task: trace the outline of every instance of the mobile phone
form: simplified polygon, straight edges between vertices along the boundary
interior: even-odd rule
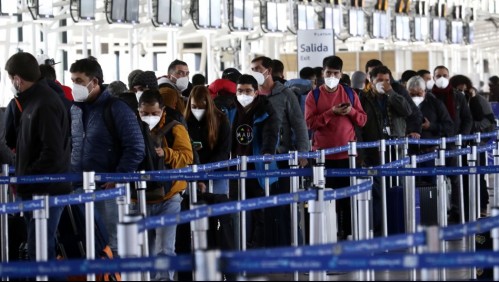
[[[343,103],[339,104],[340,109],[341,108],[345,108],[351,105],[349,104],[351,103]]]
[[[192,142],[192,145],[194,149],[198,150],[203,148],[202,143],[202,142],[201,142],[196,141]]]

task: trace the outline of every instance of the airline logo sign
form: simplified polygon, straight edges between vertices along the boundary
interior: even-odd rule
[[[334,31],[331,29],[316,29],[314,30],[298,30],[297,38],[298,54],[298,71],[305,67],[315,67],[322,66],[322,62],[325,57],[330,56],[335,54],[334,41]]]

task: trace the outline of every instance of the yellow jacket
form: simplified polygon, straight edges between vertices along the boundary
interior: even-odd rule
[[[167,144],[166,136],[163,136],[162,147],[165,153],[164,160],[165,165],[169,165],[172,169],[183,168],[193,163],[193,155],[191,141],[187,129],[181,124],[177,124],[171,129],[174,137],[174,141],[173,144]],[[162,200],[167,200],[171,198],[176,194],[186,189],[187,185],[187,181],[173,181],[171,189]],[[152,131],[154,132],[165,126],[166,122],[166,113],[164,113],[159,123]]]

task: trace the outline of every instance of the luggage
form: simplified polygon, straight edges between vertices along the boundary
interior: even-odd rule
[[[404,188],[400,186],[395,186],[387,189],[387,220],[388,234],[391,235],[397,234],[406,233],[405,223],[404,200]],[[416,191],[415,195],[416,217],[416,225],[420,224],[420,194]]]
[[[420,210],[421,220],[420,224],[424,226],[438,225],[437,207],[438,203],[437,198],[437,186],[422,186],[416,188],[419,192],[420,200]]]
[[[86,244],[85,221],[85,205],[69,205],[64,208],[61,216],[57,232],[57,253],[59,259],[86,258]],[[97,213],[94,210],[95,228],[95,252],[96,258],[109,259],[113,258],[112,252],[108,244],[109,240],[107,231],[104,224]],[[96,274],[96,281],[121,281],[120,273],[106,273],[104,274]],[[67,277],[68,281],[85,281],[87,276],[70,276],[72,277]]]
[[[493,240],[492,240],[490,231],[482,233],[480,233],[475,235],[475,246],[477,253],[478,251],[493,250]],[[493,277],[493,268],[476,268],[476,272],[477,280],[488,280],[492,281]]]

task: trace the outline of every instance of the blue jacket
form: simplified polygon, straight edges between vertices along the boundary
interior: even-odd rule
[[[135,172],[145,155],[145,147],[143,138],[136,115],[126,103],[120,100],[113,103],[111,108],[118,136],[112,136],[105,124],[104,117],[104,111],[110,95],[107,91],[103,91],[93,103],[79,102],[74,102],[71,111],[72,127],[71,125],[72,141],[71,168],[73,172],[91,171],[100,172]],[[121,144],[114,144],[119,141]]]

